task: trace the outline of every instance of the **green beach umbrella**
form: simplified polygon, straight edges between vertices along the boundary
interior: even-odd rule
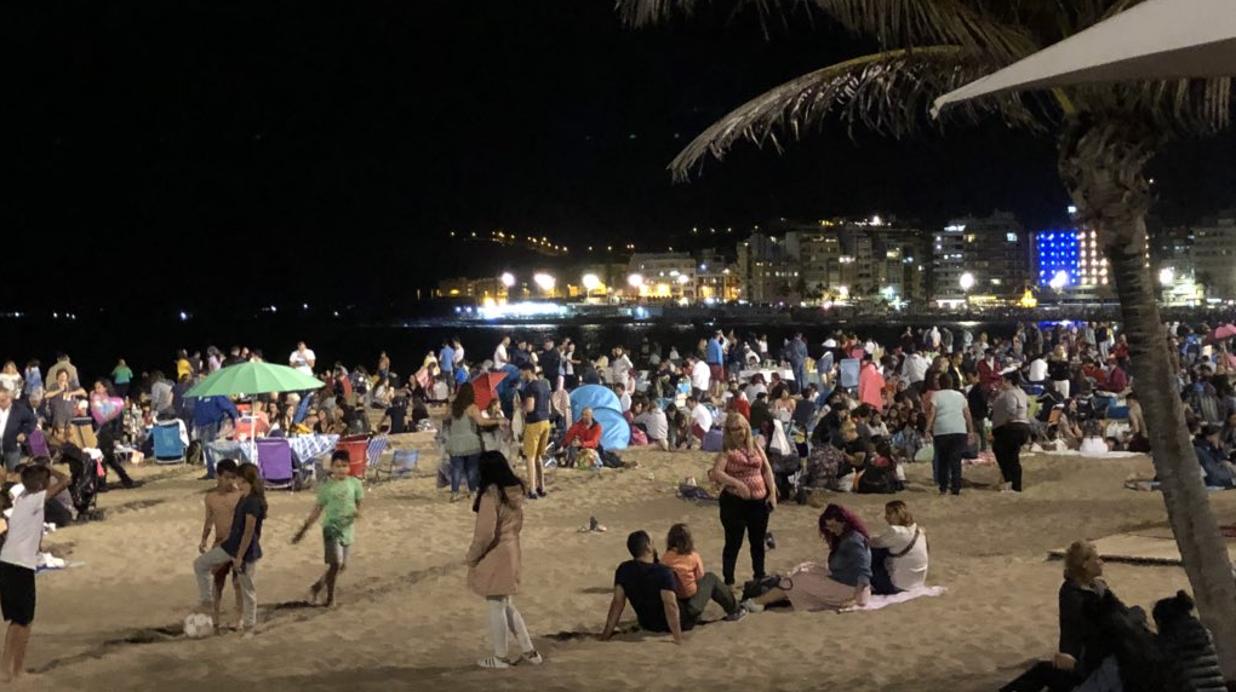
[[[233,396],[312,390],[322,387],[324,383],[313,377],[286,366],[260,362],[245,362],[220,369],[184,393],[186,397]]]

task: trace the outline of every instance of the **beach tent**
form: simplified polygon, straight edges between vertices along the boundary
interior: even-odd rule
[[[584,408],[593,408],[594,414],[601,409],[609,409],[621,414],[621,404],[617,395],[607,387],[599,385],[584,385],[572,391],[570,395],[572,420],[578,420]]]
[[[593,417],[602,427],[601,445],[605,450],[610,451],[622,450],[628,447],[630,439],[630,427],[623,415],[615,409],[605,408],[593,408]]]
[[[932,110],[936,115],[947,105],[990,94],[1104,82],[1236,76],[1236,3],[1231,0],[1147,0],[1110,18],[1000,70],[961,87],[936,99]]]

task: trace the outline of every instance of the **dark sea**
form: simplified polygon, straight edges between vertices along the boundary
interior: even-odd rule
[[[317,354],[319,368],[341,361],[349,369],[361,364],[372,371],[382,350],[390,355],[394,372],[406,375],[416,370],[429,350],[436,352],[446,338],[459,336],[472,363],[489,358],[504,333],[540,342],[545,336],[568,337],[582,346],[583,355],[596,356],[619,344],[636,351],[644,338],[660,345],[666,354],[673,345],[684,355],[717,328],[734,329],[740,337],[767,334],[771,348],[802,330],[814,352],[822,351],[821,343],[839,328],[889,344],[904,331],[906,324],[894,321],[852,320],[844,322],[794,325],[772,319],[767,327],[756,323],[727,324],[703,321],[684,323],[660,322],[480,323],[442,319],[361,324],[346,320],[264,316],[231,320],[173,320],[121,325],[105,318],[78,314],[77,319],[0,319],[0,361],[14,360],[21,369],[30,358],[42,361],[44,374],[59,352],[68,353],[86,381],[110,372],[118,358],[124,357],[135,372],[153,371],[174,372],[175,353],[180,348],[204,353],[211,344],[226,352],[233,344],[261,350],[266,360],[282,364],[301,339]],[[1005,338],[1016,330],[1014,321],[1000,322],[946,322],[958,335],[963,328]]]

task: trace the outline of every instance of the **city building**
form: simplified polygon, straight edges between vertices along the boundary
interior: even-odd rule
[[[1030,241],[1023,227],[1012,213],[997,211],[987,217],[968,217],[956,220],[935,234],[933,241],[933,297],[939,305],[959,304],[962,300],[972,303],[1007,303],[1017,300],[1023,295],[1028,279]]]
[[[1195,280],[1204,287],[1207,297],[1224,300],[1236,299],[1236,210],[1229,210],[1194,227],[1191,251],[1191,262]]]
[[[667,252],[665,253],[636,253],[632,255],[628,265],[628,275],[627,288],[632,297],[666,300],[676,300],[685,299],[690,302],[696,301],[696,262],[689,252]]]
[[[785,245],[775,237],[760,233],[756,233],[739,243],[736,249],[738,258],[736,266],[742,298],[753,303],[770,303],[791,300],[794,287],[791,282],[796,283],[800,277],[793,274],[801,272],[796,268],[796,262],[788,256]]]

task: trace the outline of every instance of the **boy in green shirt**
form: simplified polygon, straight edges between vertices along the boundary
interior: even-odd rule
[[[317,604],[322,588],[326,589],[325,607],[333,607],[337,575],[345,569],[350,546],[354,539],[354,524],[360,515],[360,508],[364,493],[361,481],[349,475],[349,457],[346,451],[336,451],[332,456],[330,477],[318,490],[315,505],[304,524],[292,539],[294,544],[299,542],[313,523],[322,517],[324,557],[327,568],[325,574],[311,586],[310,603]]]

